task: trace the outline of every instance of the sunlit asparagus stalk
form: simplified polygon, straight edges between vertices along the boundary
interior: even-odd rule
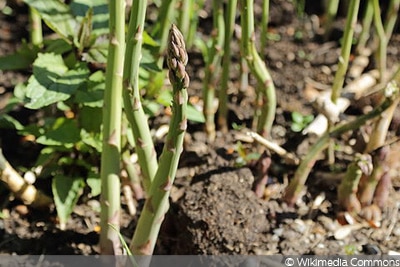
[[[150,186],[158,165],[157,161],[157,157],[152,139],[148,122],[142,106],[141,96],[139,88],[139,68],[141,57],[142,42],[147,3],[147,0],[134,1],[131,10],[131,14],[127,36],[123,82],[124,86],[123,95],[125,113],[133,131],[139,163],[142,171],[143,182],[146,193],[150,190]]]
[[[29,7],[29,11],[30,31],[30,40],[32,44],[38,46],[43,46],[43,42],[42,21],[40,15],[37,10],[31,7]]]
[[[257,124],[257,132],[265,137],[269,137],[275,116],[276,108],[276,94],[273,82],[269,72],[264,62],[257,52],[255,44],[254,19],[253,0],[240,0],[241,10],[241,23],[242,31],[241,48],[242,56],[245,57],[252,74],[255,76],[259,84],[258,88],[262,88],[257,93],[260,97],[257,98],[262,100],[261,114]]]
[[[219,75],[220,63],[222,55],[222,50],[224,39],[224,27],[225,29],[223,14],[223,5],[222,0],[214,0],[213,3],[213,24],[212,43],[209,49],[208,56],[206,64],[205,75],[203,83],[203,98],[204,104],[203,111],[205,119],[205,130],[210,141],[214,140],[216,135],[214,118],[216,110],[214,103],[215,99],[215,91],[217,86]]]
[[[116,0],[109,2],[110,17],[109,22],[109,44],[106,74],[106,82],[104,95],[103,118],[103,139],[101,161],[101,216],[100,248],[102,254],[106,254],[117,255],[122,253],[118,233],[109,226],[110,223],[117,229],[119,229],[120,212],[120,181],[119,177],[120,173],[121,129],[122,105],[122,78],[125,43],[125,0]]]
[[[228,130],[227,118],[228,110],[227,106],[228,98],[227,90],[228,88],[229,79],[231,60],[231,49],[230,47],[233,35],[235,19],[236,10],[237,6],[237,0],[232,0],[227,2],[227,5],[225,15],[225,21],[224,44],[224,50],[222,62],[222,70],[221,85],[218,97],[219,99],[219,103],[218,124],[221,131],[226,133]]]
[[[354,32],[357,20],[358,10],[359,10],[360,0],[351,0],[350,3],[346,20],[346,24],[343,39],[343,43],[341,49],[341,54],[339,58],[338,67],[335,76],[332,88],[332,92],[331,99],[334,104],[340,96],[344,82],[350,58],[350,55],[352,44]]]
[[[302,159],[300,164],[295,173],[293,178],[285,192],[284,199],[289,205],[294,205],[303,191],[306,180],[320,153],[327,148],[331,138],[335,138],[348,131],[357,129],[363,125],[369,120],[381,115],[386,110],[396,101],[399,99],[399,94],[398,90],[394,91],[389,88],[386,88],[385,100],[378,106],[370,112],[357,118],[353,121],[333,127],[330,131],[321,136],[310,149],[306,156]]]
[[[173,88],[173,92],[172,115],[166,140],[159,162],[159,166],[146,201],[131,243],[130,248],[134,255],[152,255],[161,224],[169,207],[169,196],[175,177],[180,155],[183,149],[183,140],[187,125],[187,117],[186,113],[188,96],[187,89],[189,85],[189,78],[185,68],[188,58],[183,37],[175,25],[171,26],[168,41],[167,62],[169,69],[169,78]]]
[[[360,180],[363,175],[370,175],[373,168],[371,156],[368,154],[358,154],[353,161],[347,168],[345,176],[342,180],[340,185],[338,189],[338,198],[339,204],[344,211],[346,211],[357,214],[361,211],[361,204],[357,197],[357,192]]]

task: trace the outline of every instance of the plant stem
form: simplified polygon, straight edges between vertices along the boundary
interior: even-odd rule
[[[262,5],[262,9],[261,28],[261,33],[260,42],[261,48],[260,46],[260,51],[263,51],[265,48],[267,43],[268,31],[269,13],[269,9],[270,1],[268,0],[264,0]]]
[[[356,195],[358,188],[360,180],[363,174],[368,175],[372,172],[372,157],[368,154],[358,154],[353,161],[347,168],[345,176],[342,180],[338,189],[338,200],[340,205],[343,210],[353,213],[353,212],[357,214],[361,211],[361,204]]]
[[[130,124],[134,135],[139,163],[142,171],[143,180],[143,184],[146,192],[149,192],[151,184],[158,166],[157,157],[154,146],[147,119],[142,106],[141,96],[139,86],[139,69],[141,57],[142,42],[145,17],[147,5],[147,0],[134,1],[131,10],[131,16],[128,29],[123,80],[124,85],[123,96],[125,113]]]
[[[260,97],[256,98],[263,100],[261,114],[257,124],[257,132],[265,137],[269,137],[275,116],[276,108],[276,94],[274,84],[267,68],[264,62],[256,51],[254,27],[254,21],[253,0],[241,0],[241,4],[242,18],[241,16],[242,33],[241,48],[242,54],[245,58],[252,74],[256,77],[259,84],[262,89],[257,92]]]
[[[338,69],[335,75],[334,81],[333,83],[331,99],[334,104],[340,96],[344,82],[350,58],[350,55],[355,26],[357,21],[357,16],[359,8],[360,0],[351,0],[346,20],[345,33],[344,31],[343,41],[341,49],[341,54],[339,58]]]
[[[359,37],[359,41],[358,42],[356,51],[360,54],[362,54],[362,53],[365,48],[367,43],[370,36],[370,32],[371,26],[373,20],[373,16],[374,12],[372,2],[368,0],[366,3],[362,24],[362,30]]]
[[[181,0],[180,3],[180,7],[178,21],[177,25],[185,39],[185,42],[189,41],[187,39],[189,35],[190,24],[191,20],[194,15],[194,0]]]
[[[237,6],[237,0],[230,0],[227,4],[227,12],[225,12],[225,23],[224,46],[224,51],[222,63],[222,68],[221,87],[219,93],[219,107],[218,124],[222,132],[225,133],[228,131],[227,117],[228,111],[227,104],[228,100],[228,96],[227,92],[229,79],[231,60],[231,49],[230,47],[233,35],[235,19],[236,10]]]
[[[387,10],[387,14],[384,25],[384,28],[386,35],[387,40],[390,40],[394,28],[396,24],[397,19],[400,5],[400,0],[390,0],[388,9]]]
[[[285,201],[290,205],[295,204],[300,195],[303,190],[306,181],[309,174],[317,159],[319,154],[327,147],[331,138],[335,138],[348,131],[357,129],[363,125],[367,121],[371,119],[381,115],[384,111],[390,107],[394,101],[398,101],[399,95],[398,91],[394,91],[392,94],[388,95],[384,101],[377,107],[370,112],[366,114],[359,117],[353,121],[346,123],[342,125],[338,125],[334,127],[328,132],[321,136],[317,141],[310,149],[306,156],[302,160],[299,166],[294,175],[293,179],[290,183],[288,187],[284,196]]]
[[[174,7],[176,0],[165,0],[161,2],[160,12],[158,18],[158,23],[155,29],[156,35],[159,40],[160,44],[159,50],[157,55],[159,58],[157,62],[159,68],[162,68],[164,60],[164,54],[166,49],[167,43],[168,34],[169,30],[168,23],[172,18]]]
[[[379,78],[380,82],[384,82],[386,70],[387,62],[387,53],[386,55],[387,47],[387,40],[381,16],[381,12],[379,4],[379,0],[369,0],[373,2],[374,16],[374,23],[377,34],[378,40],[378,49],[376,55],[378,65],[377,67],[381,76]]]
[[[143,210],[138,222],[130,247],[134,255],[152,255],[161,224],[165,214],[169,208],[169,196],[175,177],[180,155],[183,149],[183,141],[187,124],[187,117],[186,113],[188,96],[187,90],[189,83],[189,77],[185,70],[185,66],[187,62],[187,56],[183,37],[175,25],[172,25],[169,36],[167,61],[169,69],[169,78],[173,87],[173,98],[172,115],[166,140],[160,159],[160,163]]]
[[[43,38],[42,25],[42,21],[40,15],[37,10],[31,7],[29,7],[30,14],[29,18],[31,27],[30,28],[30,40],[33,45],[39,46],[39,47],[43,45]]]
[[[109,21],[109,44],[106,74],[106,82],[104,96],[103,119],[103,140],[101,162],[101,221],[100,246],[102,254],[122,254],[118,231],[114,231],[108,224],[112,224],[119,230],[120,208],[120,181],[119,177],[120,171],[120,153],[122,104],[121,98],[122,92],[122,78],[125,43],[125,2],[122,0],[109,1],[110,18]]]
[[[205,74],[203,85],[203,96],[204,106],[203,111],[205,119],[205,129],[207,134],[210,141],[214,140],[216,135],[214,118],[216,110],[214,103],[215,97],[215,92],[217,84],[223,45],[224,39],[224,27],[225,29],[223,14],[223,4],[222,0],[214,0],[213,3],[213,29],[212,38],[213,38],[211,47],[209,49],[208,57],[208,61],[206,65]]]

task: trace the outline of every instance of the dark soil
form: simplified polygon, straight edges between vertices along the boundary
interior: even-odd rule
[[[171,197],[171,208],[163,225],[156,250],[156,254],[252,254],[261,255],[284,254],[313,254],[320,255],[353,253],[368,254],[374,249],[387,254],[389,250],[400,251],[400,228],[396,227],[400,219],[400,164],[392,164],[393,189],[383,212],[380,228],[365,226],[339,238],[344,229],[336,220],[338,209],[336,191],[340,175],[333,173],[324,160],[318,162],[310,176],[307,185],[308,191],[294,207],[289,207],[280,200],[289,180],[293,175],[296,167],[285,164],[280,158],[273,155],[269,181],[263,199],[257,198],[252,189],[253,183],[257,177],[257,169],[253,163],[238,167],[237,145],[240,140],[247,153],[251,153],[251,145],[246,143],[244,131],[231,128],[228,134],[217,133],[216,142],[208,142],[201,125],[190,124],[184,150]],[[300,156],[307,153],[311,139],[290,130],[290,115],[294,110],[304,114],[317,114],[307,99],[307,88],[316,84],[331,85],[340,51],[338,39],[344,22],[339,20],[331,40],[322,42],[311,26],[310,19],[297,20],[295,10],[290,1],[272,1],[270,32],[280,36],[280,41],[269,41],[268,46],[262,49],[277,89],[278,101],[277,115],[271,138],[284,147]],[[4,217],[0,222],[0,253],[11,254],[98,254],[99,203],[97,199],[82,199],[75,209],[65,231],[59,230],[55,212],[44,212],[32,209],[9,196],[7,190],[1,189],[1,204]],[[26,9],[17,6],[13,15],[0,14],[0,56],[13,52],[27,35],[26,27],[27,23]],[[239,90],[238,71],[233,69],[231,76],[233,82],[230,90],[230,122],[250,127],[253,111],[254,90],[251,88],[245,92]],[[1,131],[3,153],[16,169],[20,166],[31,167],[35,159],[37,147],[27,147],[14,131]],[[198,51],[194,49],[190,53],[189,70],[191,78],[191,97],[201,96],[204,63]],[[16,83],[27,78],[26,72],[0,72],[0,110],[5,106]],[[137,216],[128,215],[124,204],[121,231],[129,243],[136,224]],[[400,35],[396,34],[392,39],[388,53],[388,65],[392,66],[399,61]],[[339,174],[348,161],[349,154],[344,150],[338,152]],[[30,112],[22,108],[13,112],[15,117],[29,119]],[[201,21],[204,33],[209,32],[210,18]],[[353,116],[361,113],[360,108],[355,108],[346,116]],[[399,134],[398,125],[393,124],[391,135]],[[393,156],[394,163],[400,147],[395,145]],[[318,12],[318,7],[310,5],[309,12]],[[233,45],[234,56],[239,54],[238,46]],[[250,78],[250,86],[255,84]],[[317,199],[323,200],[316,204]]]

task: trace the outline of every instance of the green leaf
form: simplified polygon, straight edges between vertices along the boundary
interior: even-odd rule
[[[97,71],[90,76],[87,82],[87,86],[79,88],[76,93],[74,100],[75,103],[83,104],[84,106],[93,107],[93,108],[98,107],[103,107],[103,97],[105,86],[105,77],[103,71]]]
[[[34,8],[38,11],[41,17],[48,27],[52,29],[54,32],[58,33],[61,37],[71,41],[76,33],[77,29],[77,22],[74,18],[72,14],[69,6],[63,2],[58,0],[24,0],[25,3]]]
[[[92,171],[90,171],[86,180],[86,182],[90,188],[92,197],[96,197],[96,196],[100,195],[101,191],[101,181],[100,176],[99,174]]]
[[[70,5],[71,10],[74,16],[84,18],[88,11],[91,7],[93,9],[92,28],[92,34],[97,36],[108,33],[108,21],[109,17],[108,4],[108,0],[95,0],[97,1],[89,0],[74,0]]]
[[[80,140],[80,131],[78,128],[75,120],[63,118],[58,118],[54,123],[52,129],[48,131],[43,135],[36,139],[36,142],[45,145],[60,146],[64,146],[70,148],[76,143]]]
[[[98,107],[93,108],[85,106],[81,108],[79,115],[79,121],[80,127],[84,129],[89,132],[94,132],[99,133],[100,131],[100,127],[102,123],[102,108]]]
[[[52,185],[52,189],[54,197],[55,204],[58,216],[60,220],[60,228],[65,229],[66,224],[79,198],[82,193],[84,186],[84,180],[81,178],[74,178],[61,175],[58,175],[53,178]]]
[[[187,109],[187,118],[188,120],[193,122],[204,123],[205,121],[204,114],[193,106],[194,105],[188,104]]]
[[[11,129],[22,130],[24,127],[21,123],[9,115],[7,114],[2,114],[4,115],[0,115],[0,128],[7,129]]]
[[[91,148],[94,148],[97,152],[101,153],[102,149],[102,143],[101,136],[102,136],[100,133],[88,132],[84,129],[81,129],[81,139],[83,143]],[[81,151],[83,150],[83,146],[79,147],[80,152]]]
[[[68,70],[67,66],[65,65],[61,56],[51,53],[43,54],[39,53],[38,56],[33,65],[33,74],[28,81],[26,92],[26,97],[29,98],[29,102],[25,106],[31,109],[38,109],[60,101],[66,100],[77,90],[80,85],[86,81],[89,71],[85,64],[82,63],[77,65],[74,69]]]
[[[295,111],[291,113],[292,121],[298,123],[302,123],[303,121],[304,116],[300,113]]]
[[[152,38],[145,30],[143,33],[143,44],[146,45],[150,46],[155,47],[159,46],[159,43]]]
[[[72,45],[63,39],[51,39],[47,40],[47,38],[44,42],[44,43],[46,47],[46,53],[64,54],[65,53],[72,50]]]
[[[23,43],[22,47],[16,51],[16,53],[0,57],[0,70],[17,70],[28,69],[31,65],[35,59],[39,50],[40,49],[36,46],[30,46],[25,43]]]
[[[303,129],[304,128],[302,124],[294,123],[291,125],[291,130],[294,132],[301,132]]]
[[[97,63],[104,64],[107,62],[108,46],[108,41],[104,39],[100,39],[100,40],[90,47],[88,51],[83,53],[82,56],[84,61],[92,63]]]

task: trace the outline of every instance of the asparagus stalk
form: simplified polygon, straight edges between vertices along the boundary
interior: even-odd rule
[[[373,2],[372,3],[374,12],[374,23],[377,35],[378,43],[378,49],[376,53],[376,57],[378,65],[378,68],[380,75],[379,79],[381,83],[385,81],[385,76],[387,64],[387,44],[388,40],[386,37],[385,31],[382,20],[381,16],[381,12],[379,4],[379,0],[369,0]]]
[[[261,89],[257,92],[260,97],[256,97],[262,100],[262,108],[260,117],[257,126],[257,132],[265,137],[270,136],[271,129],[275,118],[276,106],[276,97],[275,88],[269,72],[264,62],[257,52],[255,44],[254,21],[253,0],[241,0],[241,6],[242,16],[241,20],[242,30],[241,48],[242,54],[245,58],[252,74],[256,77]]]
[[[158,165],[157,161],[157,157],[146,116],[142,107],[141,98],[139,87],[139,66],[141,57],[142,39],[147,4],[147,0],[134,1],[131,10],[131,16],[128,29],[123,80],[124,85],[123,96],[125,113],[130,124],[134,135],[139,163],[141,167],[144,187],[147,193],[150,189],[151,183],[156,171]]]
[[[363,174],[366,175],[370,175],[373,169],[371,156],[368,154],[357,154],[353,162],[348,166],[345,176],[340,185],[338,189],[338,200],[340,205],[343,210],[353,213],[358,214],[361,210],[361,204],[357,197],[357,192],[360,180]]]
[[[213,38],[211,47],[209,49],[208,58],[206,66],[205,75],[203,83],[203,98],[204,104],[203,111],[205,119],[205,129],[207,134],[210,141],[214,140],[216,135],[215,128],[214,117],[216,110],[214,104],[215,96],[215,92],[217,84],[217,80],[220,64],[222,53],[222,48],[224,40],[224,30],[225,26],[224,24],[222,0],[214,0],[213,3]]]
[[[231,51],[230,47],[234,29],[235,17],[237,5],[237,0],[232,0],[227,2],[227,12],[225,12],[225,27],[226,27],[224,35],[224,51],[222,63],[222,69],[221,88],[219,92],[219,108],[218,123],[221,131],[226,133],[228,131],[227,118],[228,110],[227,106],[228,98],[227,91],[229,79],[229,74],[231,62]]]
[[[400,5],[400,0],[390,0],[388,9],[387,10],[387,14],[386,19],[384,24],[384,28],[386,35],[387,40],[390,40],[394,28],[396,24],[397,19]]]
[[[163,55],[165,52],[166,47],[167,43],[168,33],[169,32],[168,23],[172,18],[174,7],[176,0],[165,0],[161,2],[160,12],[158,18],[158,22],[156,27],[155,28],[154,32],[160,43],[160,46],[158,51],[158,55],[157,55],[159,58],[157,62],[159,68],[162,68],[164,60],[164,56]],[[161,75],[164,75],[163,71]]]
[[[330,139],[337,137],[348,131],[357,129],[363,125],[367,121],[381,115],[386,110],[395,102],[399,100],[399,91],[387,86],[385,90],[386,99],[378,106],[367,114],[360,116],[353,121],[333,127],[330,131],[321,136],[302,160],[294,175],[294,177],[285,192],[284,199],[289,205],[294,205],[302,192],[306,181],[309,174],[316,161],[319,154],[321,152],[328,147]]]
[[[262,5],[262,9],[261,28],[261,33],[260,42],[261,46],[260,49],[262,52],[264,48],[265,49],[267,43],[268,31],[269,13],[269,9],[270,1],[268,0],[264,0]]]
[[[345,30],[343,38],[343,42],[341,50],[341,54],[339,58],[338,69],[335,75],[334,81],[333,83],[331,99],[334,104],[340,96],[344,82],[348,66],[352,44],[353,37],[357,19],[358,9],[359,11],[360,0],[350,0],[350,6],[348,10],[348,14],[346,19],[346,23]]]
[[[101,222],[100,243],[101,253],[114,255],[122,253],[118,233],[109,226],[110,223],[117,229],[119,229],[120,206],[120,181],[119,177],[120,171],[120,155],[122,104],[121,98],[122,92],[122,78],[125,43],[125,4],[124,0],[109,1],[110,18],[109,21],[109,44],[106,74],[106,83],[104,95],[103,120],[103,138],[101,162]]]
[[[42,21],[40,15],[37,10],[32,7],[29,7],[29,19],[31,27],[30,28],[30,40],[32,44],[38,46],[43,46],[43,42]]]
[[[370,36],[370,32],[371,26],[373,20],[373,16],[374,12],[372,2],[367,0],[363,16],[362,25],[362,30],[360,34],[356,50],[361,55],[366,46],[368,40]]]
[[[186,113],[188,96],[187,89],[189,85],[189,77],[185,69],[188,60],[184,40],[182,35],[176,26],[172,25],[169,34],[168,42],[167,61],[169,69],[169,78],[173,88],[173,92],[172,115],[166,140],[159,162],[159,166],[149,192],[149,195],[146,201],[131,243],[130,248],[134,255],[151,255],[154,249],[159,230],[165,214],[169,208],[169,200],[170,190],[174,181],[179,160],[183,147],[183,141],[187,125],[187,117]]]

